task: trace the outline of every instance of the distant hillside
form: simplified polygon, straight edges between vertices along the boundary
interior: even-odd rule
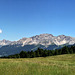
[[[68,54],[75,54],[75,46],[71,46],[67,47],[69,46],[64,46],[64,47],[60,49],[50,50],[39,48],[36,49],[38,50],[32,51],[34,50],[30,51],[23,51],[23,50],[19,53],[12,55],[2,57],[4,58],[29,58],[40,57],[44,57],[57,55]],[[28,46],[27,45],[27,47],[28,47]],[[29,47],[30,47],[30,46],[29,45]]]
[[[20,51],[23,51],[21,50],[26,51],[31,51],[31,50],[35,51],[38,47],[44,49],[45,49],[49,50],[47,49],[52,50],[59,49],[65,46],[69,46],[74,44],[75,42],[75,38],[73,37],[63,35],[55,36],[51,35],[53,34],[39,34],[41,35],[37,35],[29,38],[23,38],[17,41],[11,41],[13,42],[6,40],[4,40],[0,41],[0,56],[5,56],[13,54],[20,53]]]

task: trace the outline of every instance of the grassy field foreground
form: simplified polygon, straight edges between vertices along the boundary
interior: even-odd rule
[[[68,55],[63,55],[53,56],[42,58],[44,57],[36,58],[31,58],[17,59],[0,59],[0,75],[75,75],[75,54],[66,54]]]

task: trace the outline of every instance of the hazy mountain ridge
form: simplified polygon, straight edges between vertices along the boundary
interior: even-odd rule
[[[70,44],[74,44],[75,42],[75,38],[68,36],[63,35],[55,36],[51,35],[53,34],[39,34],[41,35],[32,36],[34,37],[20,39],[19,41],[16,41],[16,44],[21,44],[22,46],[26,45],[30,45],[35,44],[36,45],[40,44],[46,46],[53,44],[53,43],[57,45],[62,45],[67,43]],[[14,45],[14,42],[13,43]]]
[[[0,40],[0,47],[5,46],[3,45],[8,45],[12,42],[11,41],[3,39],[4,40]]]
[[[39,34],[41,35],[37,35],[29,38],[23,38],[17,41],[10,42],[12,41],[4,40],[0,41],[0,48],[1,46],[0,51],[0,56],[5,56],[14,54],[19,53],[23,50],[24,51],[29,51],[33,50],[33,51],[37,49],[38,47],[43,49],[52,50],[61,48],[66,45],[69,46],[67,45],[71,45],[75,44],[75,38],[68,36],[63,35],[55,36],[51,35],[53,34]]]
[[[75,38],[73,37],[63,35],[55,36],[51,35],[53,34],[39,34],[41,35],[37,35],[29,38],[23,38],[17,41],[13,41],[13,42],[6,40],[4,40],[0,41],[0,45],[2,46],[7,45],[19,45],[23,46],[26,45],[30,45],[35,44],[36,45],[40,44],[46,46],[53,44],[58,45],[62,45],[68,43],[70,45],[75,43]]]

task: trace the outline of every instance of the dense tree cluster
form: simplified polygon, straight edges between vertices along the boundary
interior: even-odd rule
[[[40,48],[39,48],[35,51],[31,51],[25,52],[27,51],[21,51],[20,54],[10,55],[6,57],[3,58],[28,58],[41,57],[51,56],[65,54],[71,54],[75,53],[75,46],[68,47],[66,46],[60,49],[52,50],[45,50],[47,49],[44,50]]]

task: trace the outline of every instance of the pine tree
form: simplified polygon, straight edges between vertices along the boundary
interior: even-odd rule
[[[20,53],[20,58],[25,58],[25,53],[26,52],[22,51]]]

